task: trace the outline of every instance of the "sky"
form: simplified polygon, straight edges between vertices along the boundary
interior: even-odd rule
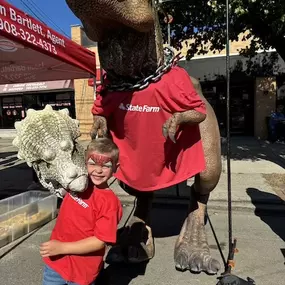
[[[8,0],[9,3],[15,6],[21,10],[24,11],[33,17],[36,18],[34,14],[31,11],[31,10],[46,24],[51,28],[57,31],[62,34],[64,34],[69,37],[71,32],[71,25],[80,24],[80,20],[74,16],[74,15],[67,5],[65,0]]]

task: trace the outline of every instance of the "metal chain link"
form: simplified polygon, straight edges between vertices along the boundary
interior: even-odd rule
[[[166,58],[165,62],[162,66],[158,67],[154,74],[151,75],[137,82],[136,84],[124,83],[116,85],[106,85],[105,88],[109,91],[130,91],[141,90],[146,88],[152,83],[154,83],[160,80],[163,75],[168,72],[171,68],[175,66],[181,58],[180,53],[176,55],[174,55],[174,51],[170,48],[165,46],[164,50],[165,58]]]

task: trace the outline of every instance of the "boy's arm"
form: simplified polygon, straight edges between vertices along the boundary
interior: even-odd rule
[[[94,237],[90,237],[74,242],[61,242],[56,240],[52,240],[42,244],[40,248],[40,253],[42,257],[47,257],[59,255],[70,255],[68,254],[77,255],[82,255],[98,251],[104,248],[105,246],[105,242],[104,242],[93,236]]]
[[[95,203],[97,204],[97,219],[94,231],[94,236],[74,242],[61,242],[57,240],[52,240],[42,244],[40,248],[40,253],[43,257],[47,257],[59,255],[66,255],[70,254],[75,255],[82,255],[98,251],[104,248],[107,242],[112,244],[116,242],[117,229],[118,224],[122,217],[122,208],[121,204],[116,196],[111,192],[106,192],[104,196],[100,196],[96,197]]]

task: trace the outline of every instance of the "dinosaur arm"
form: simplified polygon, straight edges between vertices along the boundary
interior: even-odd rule
[[[92,139],[95,139],[97,136],[102,137],[106,137],[108,134],[107,124],[107,120],[117,108],[119,108],[120,103],[128,96],[128,92],[117,92],[119,93],[114,92],[113,92],[108,93],[103,96],[99,93],[97,95],[95,100],[94,101],[91,112],[92,112],[93,116],[93,125],[90,134]]]
[[[167,120],[163,126],[163,134],[165,138],[169,137],[175,144],[175,135],[179,126],[183,124],[188,124],[193,125],[198,124],[202,122],[206,119],[206,114],[198,112],[199,111],[194,110],[191,110],[180,113],[176,113]]]
[[[107,123],[107,119],[110,115],[112,113],[113,107],[113,103],[110,99],[111,96],[103,97],[98,93],[95,100],[94,101],[91,112],[93,115],[93,124],[90,133],[91,138],[94,139],[98,136],[99,137],[106,137],[108,132]]]
[[[173,114],[163,125],[163,134],[165,138],[169,137],[175,143],[175,135],[179,126],[184,124],[191,125],[196,125],[202,123],[206,118],[206,106],[199,93],[199,92],[188,75],[184,70],[180,69],[179,72],[179,78],[177,73],[177,75],[175,83],[171,85],[171,90],[167,104],[169,112]]]

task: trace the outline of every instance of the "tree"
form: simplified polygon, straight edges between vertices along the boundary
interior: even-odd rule
[[[173,16],[174,20],[171,26],[172,33],[171,36],[171,43],[176,49],[181,49],[183,41],[188,40],[189,48],[187,55],[188,60],[195,54],[206,54],[209,49],[213,51],[220,51],[225,48],[226,36],[226,0],[188,0],[186,1],[180,1],[166,2],[162,5],[162,9]],[[251,39],[251,44],[245,49],[240,52],[245,56],[252,56],[259,48],[264,49],[275,48],[285,62],[285,0],[230,0],[230,40],[234,41],[238,40],[239,35],[246,34],[242,40]],[[163,29],[164,35],[168,35],[165,23]]]

